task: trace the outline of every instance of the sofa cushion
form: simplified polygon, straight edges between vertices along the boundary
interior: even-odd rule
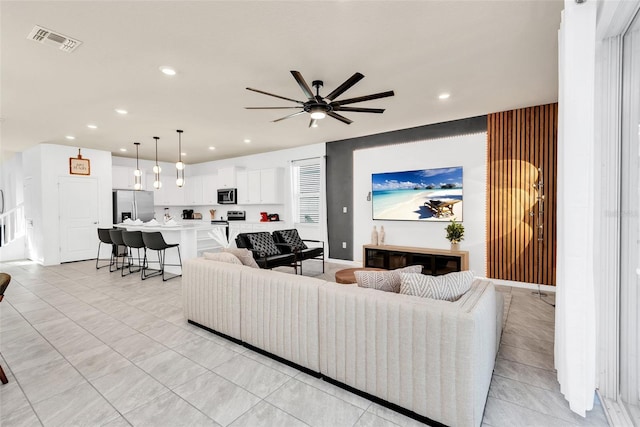
[[[254,268],[259,268],[259,267],[255,260],[251,251],[247,249],[243,248],[223,248],[223,252],[229,253],[233,255],[239,259],[242,264]]]
[[[203,254],[204,258],[208,260],[224,262],[234,264],[243,265],[239,258],[231,253],[226,252],[216,253],[205,252]]]
[[[262,257],[266,256],[279,255],[281,254],[272,237],[268,232],[259,232],[257,233],[247,233],[246,235],[253,250],[259,253]]]
[[[422,297],[450,301],[456,301],[469,290],[473,281],[474,275],[472,271],[462,271],[439,276],[429,276],[420,274],[410,273],[402,274],[400,292],[402,294],[412,295]]]
[[[274,234],[277,233],[281,238],[284,243],[291,247],[292,251],[308,249],[308,247],[303,241],[300,237],[298,231],[295,229],[288,229],[286,230],[279,230],[274,232]]]
[[[414,265],[394,270],[386,271],[356,271],[355,274],[356,281],[359,287],[370,288],[382,291],[389,292],[399,293],[401,284],[401,273],[421,273],[423,267],[420,265]]]

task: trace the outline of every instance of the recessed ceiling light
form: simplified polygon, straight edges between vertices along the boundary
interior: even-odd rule
[[[450,95],[449,93],[443,93],[439,95],[438,98],[442,100],[447,99],[451,96]]]
[[[128,114],[128,111],[123,109],[115,109],[115,112],[119,114],[124,115]]]
[[[244,139],[244,143],[248,144],[252,142],[251,141],[250,139]]]
[[[209,150],[214,150],[217,148],[213,146],[209,146],[209,148],[208,146]]]
[[[164,66],[159,67],[159,68],[162,73],[169,76],[173,76],[176,75],[176,70],[170,67],[166,66]]]
[[[128,150],[125,148],[120,148],[121,153],[122,152],[126,152]]]
[[[87,127],[91,129],[97,129],[97,125],[93,124],[87,124]]]
[[[75,136],[67,135],[65,138],[69,140],[74,140],[75,138]]]

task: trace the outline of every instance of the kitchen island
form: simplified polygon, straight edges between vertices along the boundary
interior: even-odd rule
[[[180,253],[182,261],[202,256],[202,252],[213,252],[218,251],[223,247],[223,243],[211,237],[209,233],[215,233],[224,236],[226,232],[225,228],[227,224],[213,224],[203,221],[191,221],[189,222],[178,222],[177,225],[171,226],[160,224],[156,226],[139,225],[120,223],[113,226],[130,231],[155,232],[161,232],[165,241],[169,244],[179,243],[180,247]],[[172,248],[166,251],[166,272],[174,274],[181,274],[180,268],[176,266],[169,266],[168,264],[178,264],[178,255],[177,250]],[[148,251],[147,255],[150,263],[150,268],[157,268],[157,262],[158,260],[156,251]]]

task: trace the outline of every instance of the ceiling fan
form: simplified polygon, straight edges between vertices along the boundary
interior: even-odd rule
[[[323,81],[319,80],[313,80],[312,85],[316,90],[315,96],[299,71],[290,71],[305,95],[309,99],[306,101],[300,101],[248,87],[246,89],[252,91],[293,102],[299,104],[298,106],[284,107],[244,107],[247,109],[285,109],[302,108],[302,110],[272,121],[276,122],[309,112],[311,119],[308,127],[313,127],[317,126],[317,121],[328,116],[350,125],[353,121],[335,112],[339,111],[348,112],[383,113],[385,109],[373,108],[349,107],[345,105],[386,97],[394,96],[394,92],[390,91],[382,92],[370,95],[351,98],[338,101],[336,99],[362,79],[364,75],[357,72],[329,94],[323,97],[319,94],[319,90],[323,85]]]

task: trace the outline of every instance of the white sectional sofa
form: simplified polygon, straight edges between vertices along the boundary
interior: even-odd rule
[[[490,281],[476,280],[469,291],[456,302],[441,301],[338,284],[307,277],[201,259],[185,260],[182,280],[184,312],[187,320],[255,347],[319,374],[329,380],[340,383],[419,415],[449,426],[480,426],[492,374],[502,322],[502,303]]]

